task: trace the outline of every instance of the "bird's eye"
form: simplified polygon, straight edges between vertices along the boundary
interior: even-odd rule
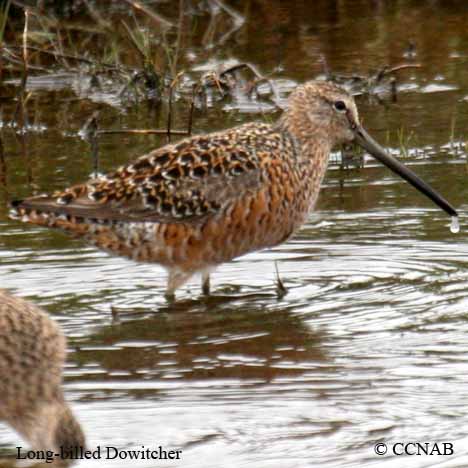
[[[335,101],[333,105],[336,111],[337,110],[339,112],[345,112],[347,109],[346,105],[343,101],[339,100],[340,101]]]

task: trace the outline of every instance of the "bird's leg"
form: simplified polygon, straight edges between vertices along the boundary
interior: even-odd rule
[[[202,274],[202,290],[203,294],[207,296],[210,295],[210,272],[208,271],[203,271]]]
[[[185,283],[187,282],[192,275],[192,272],[190,272],[174,269],[169,271],[165,296],[168,302],[172,302],[175,298],[175,291]]]
[[[284,285],[280,277],[278,269],[277,260],[273,263],[275,264],[276,276],[276,290],[278,299],[280,299],[286,295],[288,291],[286,287]]]

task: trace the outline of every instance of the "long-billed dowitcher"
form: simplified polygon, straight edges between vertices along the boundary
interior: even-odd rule
[[[12,216],[33,224],[60,228],[85,238],[100,248],[138,261],[159,263],[169,271],[167,292],[169,296],[196,272],[202,272],[203,292],[209,292],[209,273],[216,266],[246,253],[283,243],[303,224],[316,201],[332,148],[341,143],[355,141],[375,157],[417,188],[453,217],[457,215],[453,207],[411,171],[383,150],[366,132],[360,124],[355,101],[346,91],[328,82],[312,81],[297,87],[290,97],[287,109],[276,124],[250,123],[220,132],[188,138],[155,150],[108,174],[50,195],[37,196],[13,203]]]
[[[61,454],[61,446],[65,452],[76,447],[84,447],[85,443],[84,436],[80,426],[64,398],[62,387],[62,370],[66,352],[66,341],[58,325],[44,312],[29,302],[13,296],[0,289],[0,421],[4,421],[10,425],[30,443],[33,449]]]

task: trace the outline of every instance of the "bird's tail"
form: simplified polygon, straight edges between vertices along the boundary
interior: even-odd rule
[[[11,209],[9,214],[10,218],[35,225],[60,229],[76,237],[84,238],[97,247],[113,253],[117,252],[121,255],[134,258],[135,250],[124,230],[114,229],[120,221],[110,219],[98,218],[93,210],[85,206],[79,206],[61,205],[56,198],[48,196],[39,196],[13,201],[10,205]]]
[[[9,218],[32,224],[47,227],[61,229],[79,235],[87,235],[90,225],[90,220],[85,216],[81,216],[76,213],[71,213],[56,202],[56,199],[48,196],[38,196],[20,200],[15,200],[10,203],[10,207]]]

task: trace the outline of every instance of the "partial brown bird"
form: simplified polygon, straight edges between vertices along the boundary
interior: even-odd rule
[[[62,374],[66,351],[66,341],[58,325],[42,310],[30,303],[0,289],[0,420],[9,424],[36,450],[51,451],[60,455],[85,446],[85,439],[81,428],[64,397],[62,387]],[[71,461],[65,456],[65,463]],[[59,460],[62,456],[51,459]]]
[[[411,171],[383,150],[366,132],[360,124],[354,99],[344,90],[329,82],[314,81],[298,86],[290,97],[287,109],[276,124],[250,123],[220,132],[188,138],[155,150],[116,171],[50,195],[37,196],[13,203],[12,216],[33,224],[63,229],[84,238],[101,249],[142,262],[156,262],[168,270],[167,293],[169,297],[196,272],[202,272],[203,291],[208,294],[210,273],[216,266],[247,253],[280,244],[290,237],[306,220],[316,201],[332,148],[342,143],[355,141],[375,157],[417,188],[452,216],[458,215],[453,207]]]

